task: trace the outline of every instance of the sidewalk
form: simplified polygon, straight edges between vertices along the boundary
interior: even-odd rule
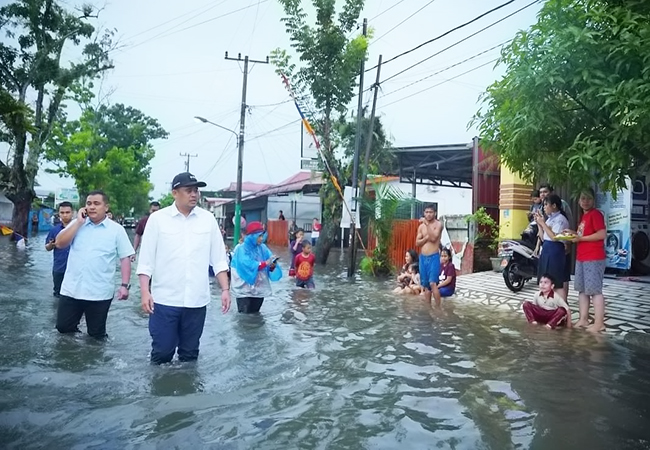
[[[607,334],[616,335],[624,335],[631,331],[650,333],[650,285],[644,283],[605,279],[603,289],[606,302],[606,320]],[[524,300],[533,296],[537,285],[532,280],[527,283],[522,291],[513,294],[506,286],[501,273],[491,272],[481,272],[457,277],[457,286],[456,297],[477,302],[496,309],[509,310],[523,315],[521,304]],[[573,290],[573,282],[570,282],[568,302],[572,310],[574,321],[578,319],[578,293]]]

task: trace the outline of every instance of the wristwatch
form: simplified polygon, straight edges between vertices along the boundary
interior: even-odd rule
[[[131,284],[123,283],[122,282],[121,287],[127,288],[125,289],[130,290],[131,286]]]

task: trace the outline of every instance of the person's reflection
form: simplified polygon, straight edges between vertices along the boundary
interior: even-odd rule
[[[106,345],[80,333],[76,333],[73,335],[57,336],[52,347],[52,355],[51,359],[53,367],[69,372],[82,372],[88,369],[104,364]],[[81,341],[83,345],[79,345]]]
[[[152,395],[161,397],[170,396],[183,396],[203,392],[203,382],[197,369],[196,363],[182,363],[178,365],[172,363],[159,367],[152,367],[153,374],[151,380],[151,391]]]

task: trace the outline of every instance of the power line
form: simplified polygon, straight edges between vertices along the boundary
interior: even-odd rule
[[[385,13],[389,11],[397,6],[403,2],[405,0],[401,0],[399,1],[385,10],[381,12],[375,16],[369,19],[369,21],[371,21],[379,17]]]
[[[459,62],[444,68],[436,72],[419,79],[406,85],[384,94],[381,98],[385,97],[394,93],[402,90],[419,83],[423,81],[446,71],[470,61],[491,51],[498,48],[511,41],[512,40],[508,40],[488,49],[481,52],[473,55]]]
[[[433,3],[436,0],[432,0],[413,13],[379,37],[374,40],[373,43],[378,41],[403,24],[414,16],[421,11]]]
[[[149,42],[155,39],[167,37],[174,34],[182,32],[187,30],[233,14],[247,9],[256,6],[250,3],[250,5],[225,13],[186,27],[179,30],[171,31],[172,29],[181,24],[187,22],[187,20],[161,33],[150,38],[135,44],[128,46],[116,49],[131,49]],[[260,3],[264,3],[270,0],[260,0]],[[192,18],[188,19],[188,21],[195,17],[194,15]],[[220,4],[224,2],[218,3]]]
[[[436,84],[428,87],[416,92],[409,95],[396,100],[385,105],[382,107],[386,107],[393,104],[414,96],[421,93],[434,88],[441,85],[454,80],[460,77],[479,69],[497,61],[499,59],[497,58],[489,61],[460,74]]]
[[[208,3],[198,8],[194,9],[174,18],[159,24],[140,32],[130,36],[127,38],[130,39],[136,37],[175,21],[194,12],[201,10],[208,7],[205,11],[202,11],[199,15],[204,13],[227,1],[225,0],[215,5],[213,2]],[[197,16],[193,16],[193,18]],[[177,26],[181,24],[177,24]]]
[[[247,140],[249,141],[260,138],[264,136],[266,136],[276,131],[280,130],[289,126],[294,125],[300,122],[300,120],[296,119],[292,120],[292,121],[281,126],[266,132],[252,137]]]
[[[385,64],[391,62],[416,50],[424,46],[442,38],[477,21],[486,16],[502,8],[515,2],[517,0],[510,0],[478,16],[471,20],[453,28],[447,31],[442,34],[422,43],[411,49],[403,52],[389,59],[382,64]],[[378,65],[376,65],[366,70],[366,72],[376,69]]]
[[[442,53],[477,35],[492,27],[505,20],[517,14],[522,11],[539,2],[539,0],[535,0],[530,3],[508,15],[498,20],[475,32],[458,41],[435,53],[423,59],[400,71],[383,80],[382,79],[382,83],[392,79],[417,66]]]

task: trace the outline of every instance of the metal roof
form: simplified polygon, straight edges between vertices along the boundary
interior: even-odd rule
[[[411,183],[430,185],[471,188],[473,183],[473,142],[462,144],[416,146],[395,148],[393,153],[398,157],[400,182]]]

